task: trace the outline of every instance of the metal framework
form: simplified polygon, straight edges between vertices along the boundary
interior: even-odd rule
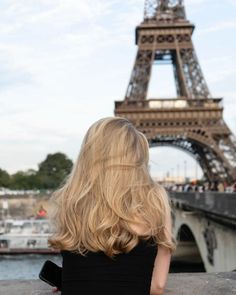
[[[200,66],[192,41],[192,34],[195,26],[187,20],[183,0],[145,0],[144,20],[136,29],[136,43],[138,49],[133,69],[124,100],[115,102],[115,115],[127,117],[141,131],[147,136],[150,146],[167,145],[175,146],[192,154],[202,167],[205,177],[210,181],[226,181],[231,182],[236,180],[236,140],[223,119],[222,98],[212,98]],[[147,93],[153,64],[163,62],[172,62],[177,92],[177,98],[163,99],[147,99]]]

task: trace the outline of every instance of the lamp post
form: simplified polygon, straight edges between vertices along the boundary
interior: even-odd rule
[[[177,180],[179,181],[180,176],[179,173],[179,164],[177,164]]]
[[[188,161],[184,160],[184,180],[186,183],[187,173],[187,162]]]
[[[197,181],[198,179],[198,163],[196,160],[195,169],[195,177]]]

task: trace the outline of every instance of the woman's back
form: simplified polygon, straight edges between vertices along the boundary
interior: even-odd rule
[[[140,132],[127,120],[123,118],[104,118],[94,123],[89,129],[84,138],[79,155],[70,175],[64,185],[53,194],[51,218],[55,226],[55,232],[48,242],[52,248],[60,249],[63,257],[62,290],[62,295],[87,294],[123,294],[150,295],[150,285],[153,293],[158,295],[165,282],[168,271],[170,256],[169,252],[174,246],[171,239],[170,228],[170,205],[165,190],[154,181],[149,172],[149,144],[145,135]],[[143,235],[150,237],[149,241],[142,239]],[[72,252],[76,249],[81,256]],[[88,253],[86,257],[82,255]],[[159,245],[157,254],[157,245]],[[152,281],[152,272],[154,276]]]
[[[120,294],[125,295],[149,295],[153,268],[155,259],[157,252],[157,247],[152,239],[144,240],[140,238],[139,244],[128,253],[124,253],[116,255],[112,258],[110,258],[102,252],[90,252],[85,256],[69,251],[61,251],[63,260],[62,283],[62,295],[86,295],[99,294],[106,295],[111,294],[116,295]]]

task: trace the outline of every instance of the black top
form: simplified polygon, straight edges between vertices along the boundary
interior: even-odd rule
[[[139,244],[128,253],[118,254],[112,259],[105,255],[102,251],[98,252],[88,252],[87,257],[65,250],[61,251],[62,257],[62,295],[113,295],[150,295],[150,287],[154,262],[157,252],[157,246],[151,239],[147,240],[140,239]]]

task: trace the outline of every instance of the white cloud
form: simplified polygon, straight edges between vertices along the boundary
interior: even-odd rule
[[[236,27],[236,21],[230,21],[226,20],[228,21],[221,21],[223,22],[213,24],[210,26],[200,30],[199,29],[197,35],[202,35],[210,33],[217,32],[227,29],[235,29]]]
[[[188,1],[185,1],[185,6],[189,7],[187,6],[193,6],[202,5],[204,2],[206,5],[207,2],[211,2],[211,0],[192,0]]]
[[[216,73],[213,72],[207,76],[209,77],[208,82],[214,84],[212,83],[216,83],[224,81],[228,79],[229,78],[236,77],[236,69],[232,69],[228,67],[224,67],[224,65],[221,70],[220,70]]]

